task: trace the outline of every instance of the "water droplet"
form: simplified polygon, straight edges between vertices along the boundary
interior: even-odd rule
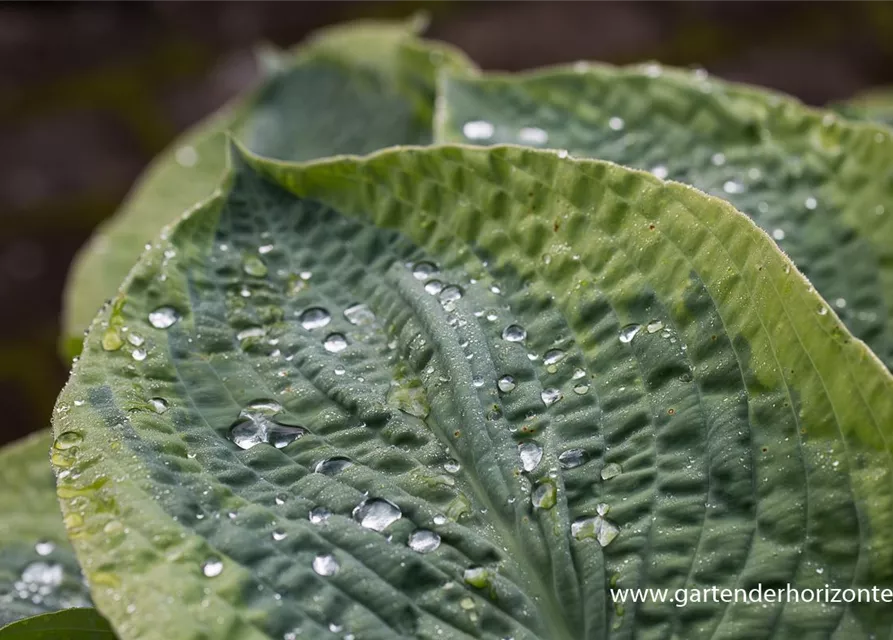
[[[442,290],[439,297],[441,303],[448,312],[455,307],[455,303],[462,297],[463,291],[459,286],[453,285],[449,285]]]
[[[152,406],[154,411],[159,414],[163,414],[168,410],[169,406],[168,402],[163,398],[157,397],[149,398],[149,402]]]
[[[531,503],[536,508],[546,510],[551,509],[556,504],[557,498],[557,490],[555,484],[550,480],[546,480],[537,485],[531,495]]]
[[[267,266],[259,256],[247,254],[243,258],[243,264],[242,262],[243,271],[248,275],[254,277],[263,277],[267,275],[268,271]]]
[[[145,342],[144,338],[134,333],[130,333],[127,337],[127,341],[133,346],[138,347],[142,346]]]
[[[836,298],[834,302],[835,306],[839,309],[844,309],[847,305],[847,301],[843,298]]]
[[[370,529],[380,532],[385,530],[388,526],[402,517],[402,513],[397,505],[383,498],[369,498],[360,503],[352,512],[353,517],[364,527]]]
[[[320,576],[332,576],[339,570],[340,566],[332,554],[322,554],[315,557],[312,563],[313,570]]]
[[[502,338],[509,342],[521,342],[525,340],[527,336],[527,333],[525,329],[519,325],[515,324],[511,324],[504,329],[502,333]]]
[[[579,518],[572,523],[571,528],[572,535],[579,540],[583,540],[589,538],[595,539],[600,546],[604,547],[611,543],[617,536],[621,530],[618,527],[600,515],[592,517],[585,517]]]
[[[324,507],[315,507],[309,512],[308,517],[311,523],[316,524],[320,524],[326,521],[332,515],[330,511]]]
[[[652,321],[646,325],[646,329],[649,334],[652,334],[657,332],[664,328],[662,321]]]
[[[375,321],[375,316],[366,304],[355,304],[346,308],[344,312],[345,318],[352,324],[358,326],[368,325]]]
[[[539,464],[543,456],[543,449],[536,441],[526,441],[518,445],[519,454],[523,470],[527,472],[532,472]]]
[[[542,401],[546,407],[548,407],[554,404],[563,398],[561,391],[555,388],[545,388],[541,393],[541,397]]]
[[[444,286],[442,282],[438,280],[430,280],[425,284],[424,288],[427,293],[431,295],[436,295],[442,291]]]
[[[334,456],[321,461],[316,465],[314,471],[321,474],[329,476],[333,476],[352,466],[353,462],[349,458],[342,456]]]
[[[465,137],[471,140],[486,140],[491,138],[494,134],[495,130],[494,126],[489,122],[479,120],[466,122],[463,126],[463,133]]]
[[[822,316],[826,315],[828,313],[828,309],[825,305],[821,304],[820,303],[818,310],[818,314]]]
[[[202,566],[202,572],[207,577],[215,577],[221,575],[223,568],[223,564],[220,560],[214,559],[209,559]]]
[[[55,550],[56,546],[52,541],[47,541],[43,540],[39,541],[35,544],[35,550],[38,555],[42,556],[46,556],[50,554]]]
[[[140,349],[134,349],[131,354],[132,358],[137,361],[141,361],[145,360],[147,356],[147,351]]]
[[[270,444],[277,448],[282,448],[300,438],[307,433],[306,429],[296,426],[288,426],[277,423],[262,415],[248,415],[242,414],[229,431],[229,439],[241,448],[247,450],[259,444]]]
[[[515,380],[512,376],[508,375],[504,375],[498,379],[497,383],[497,387],[500,391],[504,393],[508,393],[515,389],[516,385]]]
[[[254,413],[259,413],[266,416],[272,416],[282,411],[283,406],[274,400],[268,399],[257,399],[248,403],[242,413],[246,415]]]
[[[328,325],[331,320],[331,316],[326,309],[319,307],[312,307],[303,311],[299,317],[299,321],[304,329],[311,330]]]
[[[489,573],[484,567],[474,566],[465,570],[463,577],[466,583],[477,588],[484,588],[490,585],[490,578]]]
[[[714,153],[711,158],[711,162],[716,166],[720,166],[724,165],[726,161],[726,156],[722,153]]]
[[[576,448],[578,449],[570,449],[563,452],[558,456],[558,460],[562,467],[566,469],[574,468],[582,465],[585,461],[585,451],[582,449]]]
[[[76,431],[65,431],[55,438],[54,444],[54,448],[60,450],[66,450],[78,445],[84,440],[82,434]]]
[[[772,231],[772,236],[775,240],[780,241],[784,239],[786,235],[784,230],[780,228],[777,228]]]
[[[619,335],[619,339],[621,343],[627,344],[631,342],[635,337],[641,329],[641,325],[637,324],[629,324],[622,328]]]
[[[435,275],[439,272],[438,268],[432,262],[422,261],[415,264],[412,271],[414,277],[419,280],[427,280]]]
[[[484,379],[483,376],[478,375],[474,375],[472,379],[472,383],[474,387],[478,388],[482,387],[484,383]]]
[[[272,533],[273,540],[278,541],[284,540],[287,536],[287,532],[281,529],[275,529]]]
[[[608,126],[615,131],[619,131],[623,129],[625,125],[624,119],[615,116],[610,118],[608,122]]]
[[[413,550],[421,554],[429,553],[435,550],[440,546],[441,538],[437,533],[426,529],[416,529],[410,535],[408,541],[408,546]]]
[[[459,462],[453,459],[449,459],[443,465],[445,470],[449,473],[454,473],[452,474],[458,473],[461,467]]]
[[[344,350],[348,345],[346,337],[340,333],[332,333],[327,336],[324,342],[324,347],[328,352],[336,353]]]
[[[176,310],[169,306],[162,306],[149,313],[148,318],[149,321],[152,326],[159,329],[166,329],[170,327],[178,321],[180,317]]]
[[[662,165],[657,165],[651,169],[651,173],[655,176],[660,179],[666,179],[668,175],[668,170],[666,166]]]
[[[808,197],[805,201],[805,207],[810,210],[814,210],[817,206],[817,200],[813,197]]]
[[[577,368],[573,373],[572,378],[575,379],[581,379],[581,378],[585,377],[586,373],[583,369],[579,368]]]
[[[549,365],[554,365],[563,360],[565,356],[565,352],[559,349],[553,349],[546,352],[543,357],[543,363],[548,366]]]
[[[616,463],[607,463],[601,471],[601,478],[604,480],[608,480],[617,476],[622,473],[622,469],[620,465]]]
[[[590,389],[588,385],[584,383],[580,383],[573,387],[574,392],[578,395],[584,395],[588,393]]]
[[[536,127],[523,127],[519,133],[519,138],[522,143],[533,145],[543,145],[547,143],[548,139],[548,133],[543,129]]]
[[[236,335],[236,339],[241,342],[251,338],[260,338],[264,336],[266,332],[264,328],[260,327],[250,327],[239,331]]]

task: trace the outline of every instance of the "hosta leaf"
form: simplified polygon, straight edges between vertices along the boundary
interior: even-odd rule
[[[855,97],[845,102],[833,105],[836,110],[850,118],[869,120],[893,126],[893,88],[883,88],[869,91]]]
[[[790,98],[653,66],[623,68],[583,64],[515,76],[447,75],[443,80],[442,112],[437,117],[437,136],[443,142],[516,143],[565,149],[574,156],[595,157],[646,170],[691,185],[732,202],[772,236],[856,336],[867,342],[888,366],[893,366],[893,137],[887,128],[844,121],[826,112],[810,109]]]
[[[49,462],[49,454],[52,438],[48,432],[40,432],[0,449],[0,585],[0,627],[21,618],[68,607],[89,606],[90,600],[65,532],[55,490],[55,483]]]
[[[95,609],[87,608],[75,608],[62,611],[44,614],[24,619],[0,629],[0,640],[114,640],[115,636],[108,623]]]
[[[443,45],[421,41],[413,35],[421,27],[417,20],[410,23],[362,22],[325,30],[293,54],[274,54],[266,59],[271,74],[258,88],[191,130],[158,157],[139,182],[118,213],[101,227],[76,260],[66,289],[63,348],[70,356],[79,353],[84,331],[104,300],[111,297],[146,245],[162,227],[199,200],[208,196],[218,183],[225,168],[225,133],[230,130],[253,151],[270,157],[299,161],[345,153],[362,154],[396,144],[424,144],[430,142],[435,68],[469,65],[461,54]]]
[[[251,158],[238,168],[224,192],[176,223],[140,260],[112,305],[97,318],[56,410],[54,459],[69,530],[101,610],[126,638],[500,638],[561,640],[614,637],[887,637],[893,621],[885,605],[791,604],[611,605],[608,587],[893,585],[893,484],[890,473],[893,378],[862,342],[855,340],[767,236],[722,200],[609,163],[565,159],[529,148],[396,150],[299,167]]]

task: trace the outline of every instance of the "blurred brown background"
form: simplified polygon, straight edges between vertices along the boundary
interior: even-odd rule
[[[0,358],[0,401],[3,407],[0,443],[48,425],[52,405],[67,372],[56,351],[62,285],[72,256],[96,224],[112,213],[143,166],[179,132],[249,85],[256,72],[251,48],[259,39],[290,46],[321,25],[363,17],[396,18],[424,9],[433,17],[428,36],[457,45],[485,69],[515,70],[538,65],[585,59],[625,63],[651,59],[678,66],[699,65],[722,77],[760,84],[787,91],[814,105],[841,99],[876,85],[893,84],[893,2],[454,2],[376,2],[0,3]]]

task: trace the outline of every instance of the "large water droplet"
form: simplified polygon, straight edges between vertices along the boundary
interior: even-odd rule
[[[314,471],[321,474],[329,476],[333,476],[353,465],[353,463],[349,458],[341,456],[334,456],[321,461],[316,465]]]
[[[459,286],[453,285],[448,285],[440,293],[440,301],[445,310],[452,311],[455,307],[456,302],[462,297],[462,290]]]
[[[553,349],[546,352],[543,357],[543,363],[548,366],[549,365],[554,365],[563,360],[565,356],[565,352],[559,349]]]
[[[458,473],[461,467],[460,463],[454,459],[449,459],[443,465],[445,470],[449,473],[453,474]]]
[[[437,266],[430,262],[423,261],[415,264],[412,272],[414,277],[419,280],[427,280],[435,275],[439,272]]]
[[[145,360],[147,356],[147,352],[142,349],[134,349],[131,353],[132,358],[137,361],[141,361]]]
[[[564,469],[569,469],[577,467],[581,465],[585,462],[585,450],[577,448],[579,449],[570,449],[563,452],[558,456],[558,460]]]
[[[272,537],[274,541],[281,541],[287,538],[287,532],[282,529],[275,529],[272,533]]]
[[[557,498],[557,490],[555,484],[550,480],[546,480],[536,486],[531,495],[531,503],[536,508],[546,510],[551,509],[556,504]]]
[[[515,389],[516,385],[515,380],[512,376],[508,375],[504,375],[498,379],[497,383],[497,387],[500,391],[504,393],[508,393]]]
[[[169,406],[168,402],[163,398],[157,397],[149,398],[149,402],[153,408],[154,411],[159,414],[163,414],[168,410]]]
[[[303,311],[299,317],[299,321],[304,329],[310,330],[323,327],[329,324],[331,317],[329,313],[326,309],[319,307],[312,307]]]
[[[243,449],[249,449],[259,444],[270,444],[277,448],[282,448],[300,438],[307,433],[307,429],[297,426],[282,425],[262,415],[247,415],[243,413],[230,430],[229,437],[236,445]]]
[[[255,255],[248,254],[243,257],[243,271],[248,275],[255,277],[263,277],[267,275],[268,271],[267,267],[261,258]]]
[[[54,447],[59,450],[65,450],[76,446],[82,442],[83,438],[82,434],[76,431],[65,431],[55,438]]]
[[[572,523],[571,528],[572,535],[579,540],[583,540],[589,538],[595,539],[600,546],[604,547],[611,543],[617,536],[621,530],[617,526],[604,518],[600,515],[592,517],[585,517],[579,518]]]
[[[43,541],[38,541],[35,545],[35,550],[38,555],[43,556],[47,556],[55,550],[56,546],[54,542],[45,540],[41,540]]]
[[[486,121],[479,120],[466,122],[463,126],[463,135],[470,140],[488,140],[494,135],[495,129],[492,123]]]
[[[617,476],[622,473],[622,469],[620,465],[616,463],[607,463],[601,471],[601,478],[604,480],[608,480]]]
[[[353,510],[352,515],[363,527],[380,532],[402,517],[402,513],[398,506],[388,500],[380,498],[370,498],[365,500],[361,503]]]
[[[332,514],[327,508],[323,507],[315,507],[309,512],[308,517],[311,523],[316,524],[320,524],[324,522],[329,519]]]
[[[621,343],[627,344],[631,342],[639,332],[642,326],[638,324],[629,324],[622,328],[619,335],[619,339]]]
[[[490,585],[490,577],[489,573],[485,568],[478,566],[474,566],[465,570],[463,577],[466,583],[477,588],[484,588]]]
[[[369,325],[375,321],[375,316],[366,304],[355,304],[346,308],[344,312],[345,318],[352,324],[358,326]]]
[[[541,393],[541,397],[542,401],[546,407],[550,406],[554,404],[563,398],[563,395],[560,390],[553,388],[545,388]]]
[[[523,470],[527,472],[533,471],[539,464],[543,456],[543,449],[536,441],[526,441],[518,445],[519,454],[521,461]]]
[[[525,340],[527,336],[527,332],[522,326],[515,324],[511,324],[504,329],[502,333],[502,338],[509,342],[521,342]]]
[[[313,570],[320,576],[332,576],[339,570],[340,566],[334,556],[330,554],[322,554],[315,557],[312,563]]]
[[[327,336],[324,342],[324,347],[328,352],[336,353],[344,350],[348,344],[346,337],[340,333],[332,333]]]
[[[424,288],[427,293],[431,295],[436,295],[440,293],[443,289],[444,285],[441,281],[435,279],[429,281],[425,284]]]
[[[208,559],[202,566],[202,572],[207,577],[215,577],[221,575],[223,568],[223,563],[217,559]]]
[[[149,313],[148,318],[149,321],[152,326],[159,329],[166,329],[170,327],[178,321],[180,317],[176,310],[169,306],[162,306]]]
[[[435,532],[425,529],[417,529],[409,535],[408,544],[411,549],[419,553],[428,553],[437,549],[441,542],[440,536]]]

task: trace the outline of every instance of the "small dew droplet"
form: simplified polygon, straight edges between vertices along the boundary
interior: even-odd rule
[[[332,576],[339,570],[340,566],[332,554],[322,554],[315,557],[312,563],[313,570],[320,576]]]
[[[408,541],[408,546],[413,550],[421,554],[429,553],[435,550],[440,546],[441,540],[440,535],[435,532],[425,529],[416,529],[410,535]]]
[[[331,320],[331,316],[326,309],[319,307],[312,307],[303,311],[299,317],[299,321],[304,329],[311,330],[328,325]]]
[[[398,506],[388,500],[381,498],[369,498],[360,503],[352,512],[353,517],[365,528],[380,532],[384,531],[390,525],[398,520],[402,517],[402,513]]]
[[[519,325],[515,324],[511,324],[504,329],[502,333],[502,338],[509,342],[521,342],[525,340],[527,336],[527,333],[525,329]]]
[[[152,326],[159,329],[166,329],[170,327],[179,320],[179,315],[175,309],[169,306],[162,306],[149,313],[148,318],[149,321]]]

